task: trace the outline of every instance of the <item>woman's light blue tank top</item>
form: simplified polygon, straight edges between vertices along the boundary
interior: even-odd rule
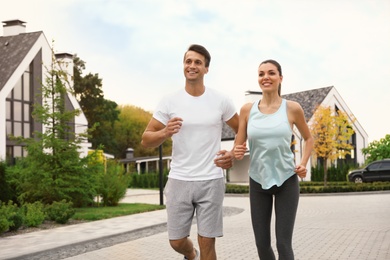
[[[291,146],[292,130],[288,120],[287,111],[287,101],[283,98],[281,105],[275,113],[271,114],[264,114],[260,112],[258,106],[260,100],[253,103],[249,116],[247,129],[247,133],[250,152],[250,159],[249,176],[255,181],[262,185],[262,189],[268,189],[275,185],[280,186],[290,177],[295,174],[294,170],[295,168],[294,155],[290,148]]]

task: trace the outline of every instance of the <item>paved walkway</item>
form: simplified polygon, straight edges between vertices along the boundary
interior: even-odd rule
[[[370,259],[383,260],[390,260],[390,192],[382,193],[359,193],[316,196],[301,195],[293,241],[296,260],[366,260]],[[0,238],[0,259],[29,259],[29,256],[38,252],[80,243],[133,230],[140,230],[150,226],[166,223],[166,210],[152,212],[81,224],[10,237]],[[218,259],[258,259],[255,247],[249,211],[249,199],[245,196],[231,196],[227,195],[224,202],[224,206],[243,209],[241,213],[224,217],[224,237],[217,239],[217,249]],[[126,259],[143,260],[162,259],[183,259],[170,248],[167,238],[167,231],[162,232],[68,258],[66,260]],[[138,202],[159,204],[159,191],[129,190],[124,202]],[[196,224],[191,230],[191,236],[196,246]],[[275,249],[275,239],[273,235],[273,244]]]

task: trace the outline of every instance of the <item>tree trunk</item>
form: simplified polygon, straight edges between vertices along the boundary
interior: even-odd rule
[[[327,174],[328,170],[327,159],[324,159],[324,185],[326,188],[327,184]]]

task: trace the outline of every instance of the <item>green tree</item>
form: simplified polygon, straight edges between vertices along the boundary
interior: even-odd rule
[[[101,144],[106,152],[115,154],[117,150],[117,144],[114,137],[114,124],[118,119],[119,111],[115,102],[104,98],[104,94],[102,88],[102,80],[98,74],[88,74],[82,77],[82,73],[85,68],[85,62],[75,55],[74,58],[74,91],[77,99],[88,121],[88,128],[93,129],[89,140],[92,144],[92,148],[97,149]]]
[[[24,159],[17,162],[16,166],[12,168],[13,173],[12,178],[17,185],[17,189],[20,193],[19,199],[21,203],[30,202],[41,201],[46,204],[50,204],[55,201],[60,201],[64,199],[68,201],[72,201],[75,206],[82,206],[92,203],[96,192],[98,178],[97,174],[91,174],[91,168],[88,168],[88,157],[81,158],[78,150],[81,144],[87,137],[87,133],[83,134],[75,134],[72,129],[71,124],[75,116],[80,114],[81,110],[67,110],[65,106],[65,100],[69,87],[68,81],[69,77],[65,71],[60,68],[67,65],[57,61],[53,52],[52,57],[52,64],[47,73],[45,82],[42,86],[42,104],[34,104],[33,115],[35,122],[43,124],[44,132],[35,132],[33,138],[21,140],[26,143],[26,149],[28,154]]]
[[[340,157],[344,157],[346,154],[350,154],[350,150],[354,148],[349,141],[354,132],[348,119],[348,115],[340,110],[336,111],[328,107],[319,106],[316,110],[313,116],[313,121],[310,127],[314,142],[314,147],[313,151],[318,158],[322,158],[324,161],[324,184],[326,187],[327,183],[328,164]]]
[[[388,158],[390,158],[390,134],[386,134],[384,138],[382,138],[378,141],[374,141],[369,144],[368,147],[362,149],[362,153],[366,156],[367,156],[366,160],[366,164],[374,161],[383,159]]]
[[[134,149],[134,156],[154,156],[158,155],[158,150],[155,148],[144,148],[141,144],[141,138],[144,131],[152,115],[151,113],[146,111],[141,108],[135,106],[129,105],[119,106],[120,113],[119,120],[115,124],[116,141],[119,145],[118,146],[118,152],[117,156],[124,159],[127,148],[131,148]],[[171,140],[169,140],[163,144],[163,151],[164,155],[171,155]]]

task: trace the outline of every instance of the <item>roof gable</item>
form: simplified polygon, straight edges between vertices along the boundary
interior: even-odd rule
[[[316,108],[321,104],[323,103],[323,101],[334,87],[333,86],[329,86],[329,87],[320,88],[311,90],[282,95],[282,97],[288,100],[294,101],[299,103],[302,107],[303,108],[306,121],[309,121],[312,117],[314,113]]]
[[[2,90],[4,86],[14,72],[15,71],[38,39],[42,32],[34,32],[32,33],[24,33],[17,35],[0,37],[0,90]]]

